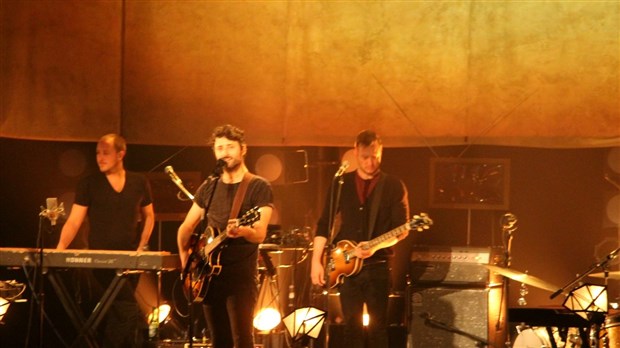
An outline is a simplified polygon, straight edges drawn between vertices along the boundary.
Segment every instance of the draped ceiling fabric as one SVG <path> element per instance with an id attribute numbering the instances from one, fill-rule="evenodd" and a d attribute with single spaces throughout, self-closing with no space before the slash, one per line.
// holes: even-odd
<path id="1" fill-rule="evenodd" d="M 2 5 L 2 108 L 0 137 L 90 141 L 107 132 L 120 132 L 132 143 L 167 145 L 202 145 L 213 126 L 229 122 L 247 129 L 249 145 L 282 146 L 349 146 L 356 131 L 371 127 L 385 136 L 387 145 L 400 147 L 459 144 L 479 144 L 554 147 L 620 146 L 620 1 L 487 2 L 333 1 L 28 1 L 3 0 Z"/>

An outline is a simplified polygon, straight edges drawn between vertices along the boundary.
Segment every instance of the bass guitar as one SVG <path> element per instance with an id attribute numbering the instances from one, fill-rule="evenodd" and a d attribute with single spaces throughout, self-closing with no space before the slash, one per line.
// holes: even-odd
<path id="1" fill-rule="evenodd" d="M 354 275 L 360 272 L 363 266 L 363 259 L 357 258 L 354 253 L 357 243 L 347 240 L 341 240 L 331 250 L 327 263 L 327 272 L 329 279 L 330 290 L 336 287 L 344 282 L 344 278 Z M 414 215 L 412 219 L 400 226 L 375 238 L 368 241 L 365 249 L 374 251 L 385 248 L 379 244 L 399 236 L 407 231 L 412 230 L 422 231 L 430 228 L 433 222 L 425 212 L 418 215 Z"/>
<path id="2" fill-rule="evenodd" d="M 206 295 L 212 277 L 219 275 L 222 269 L 220 262 L 221 248 L 217 248 L 227 239 L 227 235 L 226 231 L 221 232 L 213 227 L 209 226 L 205 232 L 200 235 L 193 235 L 190 250 L 190 255 L 182 274 L 185 295 L 189 296 L 191 290 L 191 297 L 193 302 L 202 302 Z M 260 219 L 260 212 L 258 207 L 254 207 L 243 214 L 237 221 L 236 226 L 248 226 Z M 216 235 L 211 241 L 208 236 L 213 236 Z"/>

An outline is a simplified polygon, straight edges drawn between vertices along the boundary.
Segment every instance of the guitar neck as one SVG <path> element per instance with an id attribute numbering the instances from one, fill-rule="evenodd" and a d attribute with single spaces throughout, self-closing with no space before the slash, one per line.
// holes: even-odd
<path id="1" fill-rule="evenodd" d="M 215 248 L 225 241 L 228 237 L 226 233 L 220 233 L 209 243 L 205 246 L 204 251 L 205 255 L 207 255 L 211 253 Z"/>
<path id="2" fill-rule="evenodd" d="M 409 229 L 409 223 L 406 223 L 394 229 L 375 238 L 368 241 L 369 249 L 373 249 L 382 243 L 392 238 L 397 237 Z"/>

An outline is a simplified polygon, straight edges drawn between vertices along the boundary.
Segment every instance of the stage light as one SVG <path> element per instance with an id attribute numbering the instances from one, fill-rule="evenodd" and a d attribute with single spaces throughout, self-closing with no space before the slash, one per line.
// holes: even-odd
<path id="1" fill-rule="evenodd" d="M 319 335 L 325 319 L 325 312 L 315 307 L 305 307 L 294 310 L 282 320 L 289 334 L 293 341 L 297 341 L 306 336 L 316 339 Z"/>
<path id="2" fill-rule="evenodd" d="M 2 297 L 0 297 L 0 322 L 2 322 L 4 316 L 8 310 L 10 303 L 9 301 Z"/>
<path id="3" fill-rule="evenodd" d="M 10 306 L 11 302 L 24 302 L 27 301 L 21 298 L 26 289 L 26 285 L 18 282 L 14 280 L 2 281 L 0 279 L 0 323 L 1 323 Z"/>
<path id="4" fill-rule="evenodd" d="M 369 314 L 368 312 L 366 303 L 364 303 L 363 306 L 363 317 L 362 315 L 363 322 L 363 326 L 366 327 L 369 325 L 370 319 Z"/>
<path id="5" fill-rule="evenodd" d="M 276 282 L 274 277 L 267 274 L 263 279 L 254 313 L 254 317 L 253 324 L 256 329 L 262 331 L 269 331 L 275 328 L 281 321 L 281 316 L 279 308 L 278 292 L 279 293 L 277 282 Z"/>
<path id="6" fill-rule="evenodd" d="M 171 306 L 167 304 L 163 304 L 158 307 L 154 308 L 153 309 L 148 315 L 147 318 L 147 323 L 151 323 L 155 319 L 157 319 L 157 322 L 160 324 L 166 320 L 170 314 L 171 310 Z"/>

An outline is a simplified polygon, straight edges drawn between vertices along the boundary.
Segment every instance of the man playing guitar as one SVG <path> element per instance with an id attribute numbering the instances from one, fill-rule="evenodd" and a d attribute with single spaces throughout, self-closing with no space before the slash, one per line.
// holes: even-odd
<path id="1" fill-rule="evenodd" d="M 211 142 L 216 160 L 225 162 L 222 175 L 217 179 L 205 181 L 197 190 L 193 204 L 178 231 L 177 239 L 182 266 L 184 270 L 190 258 L 190 249 L 194 254 L 199 250 L 192 250 L 192 235 L 207 210 L 208 227 L 226 234 L 226 240 L 220 243 L 212 252 L 217 254 L 218 273 L 209 279 L 209 286 L 202 303 L 206 320 L 214 347 L 253 348 L 253 312 L 257 297 L 258 245 L 264 240 L 273 205 L 273 196 L 271 187 L 266 180 L 258 176 L 249 174 L 244 160 L 247 150 L 243 130 L 230 125 L 216 127 L 211 138 Z M 239 218 L 256 207 L 260 211 L 260 217 L 248 224 L 239 224 Z M 239 207 L 238 213 L 230 215 L 235 207 Z M 201 255 L 213 261 L 212 255 Z M 237 197 L 237 191 L 244 192 Z"/>
<path id="2" fill-rule="evenodd" d="M 357 169 L 334 179 L 334 187 L 341 181 L 341 198 L 336 212 L 330 212 L 332 204 L 328 201 L 321 217 L 318 221 L 316 235 L 313 242 L 313 253 L 311 265 L 311 279 L 313 284 L 322 286 L 326 285 L 326 273 L 323 260 L 324 249 L 330 236 L 329 217 L 339 213 L 341 225 L 332 243 L 347 241 L 351 247 L 350 254 L 345 261 L 353 259 L 363 260 L 363 267 L 345 278 L 339 289 L 345 327 L 345 342 L 352 347 L 365 347 L 362 320 L 363 306 L 365 302 L 371 319 L 368 329 L 368 346 L 373 348 L 388 347 L 387 313 L 390 284 L 389 267 L 387 261 L 391 251 L 387 248 L 408 236 L 409 229 L 404 227 L 400 233 L 389 234 L 385 240 L 376 238 L 405 223 L 409 213 L 407 191 L 401 180 L 380 170 L 382 151 L 382 141 L 374 131 L 365 130 L 359 133 L 354 145 L 354 152 L 357 163 Z M 378 242 L 369 243 L 371 239 Z"/>

